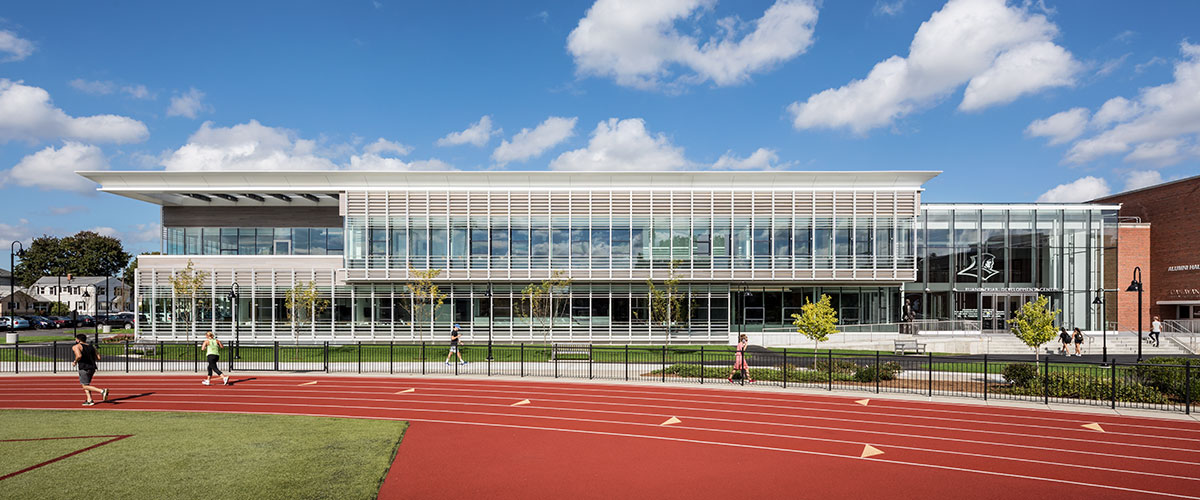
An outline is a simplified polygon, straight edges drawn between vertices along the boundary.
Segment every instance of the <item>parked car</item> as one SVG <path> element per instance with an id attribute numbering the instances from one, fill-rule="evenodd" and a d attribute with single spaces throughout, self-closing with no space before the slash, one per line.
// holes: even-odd
<path id="1" fill-rule="evenodd" d="M 107 316 L 102 324 L 119 328 L 131 329 L 135 327 L 136 321 L 134 313 L 130 312 L 125 312 Z"/>
<path id="2" fill-rule="evenodd" d="M 0 320 L 0 329 L 8 330 L 13 329 L 17 330 L 30 329 L 31 325 L 29 321 L 20 317 L 2 317 Z"/>
<path id="3" fill-rule="evenodd" d="M 55 327 L 53 322 L 46 317 L 34 315 L 22 316 L 31 324 L 31 328 L 42 329 L 49 329 Z"/>
<path id="4" fill-rule="evenodd" d="M 53 323 L 55 328 L 68 328 L 74 326 L 74 322 L 69 317 L 59 316 L 51 316 L 47 318 Z"/>
<path id="5" fill-rule="evenodd" d="M 81 327 L 91 327 L 96 325 L 96 320 L 93 316 L 87 315 L 81 315 L 76 317 L 76 324 Z"/>

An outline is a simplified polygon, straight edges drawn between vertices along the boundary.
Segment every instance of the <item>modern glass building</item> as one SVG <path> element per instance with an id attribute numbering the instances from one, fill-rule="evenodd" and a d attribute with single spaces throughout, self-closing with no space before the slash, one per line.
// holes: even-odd
<path id="1" fill-rule="evenodd" d="M 138 327 L 140 335 L 167 339 L 188 337 L 194 317 L 199 329 L 229 332 L 236 326 L 242 340 L 417 340 L 443 337 L 450 324 L 459 323 L 470 340 L 491 337 L 498 342 L 545 341 L 726 343 L 737 331 L 784 330 L 806 300 L 829 294 L 843 324 L 895 323 L 907 297 L 925 318 L 979 321 L 986 330 L 1005 329 L 1002 319 L 1016 306 L 1039 293 L 1050 295 L 1072 325 L 1089 325 L 1091 292 L 1101 284 L 1108 224 L 1115 224 L 1116 205 L 920 205 L 922 186 L 938 172 L 305 172 L 82 172 L 104 191 L 161 205 L 164 255 L 138 258 L 138 310 L 152 320 Z M 172 281 L 190 262 L 205 284 L 193 293 L 182 292 Z M 287 298 L 289 290 L 312 286 L 321 299 L 303 312 Z M 434 307 L 422 292 L 434 283 L 444 299 Z"/>

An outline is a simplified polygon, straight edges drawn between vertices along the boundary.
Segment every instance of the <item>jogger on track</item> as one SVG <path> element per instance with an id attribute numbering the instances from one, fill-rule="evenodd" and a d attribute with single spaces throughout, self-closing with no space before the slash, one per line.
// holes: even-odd
<path id="1" fill-rule="evenodd" d="M 218 375 L 222 377 L 224 385 L 229 385 L 229 377 L 223 374 L 218 368 L 219 354 L 219 350 L 223 345 L 214 335 L 212 331 L 206 332 L 206 339 L 200 348 L 207 353 L 208 370 L 206 379 L 202 381 L 202 385 L 211 385 L 210 380 L 214 372 Z"/>
<path id="2" fill-rule="evenodd" d="M 72 348 L 75 357 L 71 365 L 78 367 L 79 379 L 85 393 L 86 399 L 82 406 L 93 406 L 95 403 L 92 398 L 91 392 L 101 393 L 102 402 L 107 400 L 109 389 L 101 389 L 91 385 L 92 378 L 97 368 L 97 362 L 101 358 L 95 347 L 86 342 L 87 338 L 85 334 L 76 334 L 76 343 Z"/>
<path id="3" fill-rule="evenodd" d="M 452 328 L 449 352 L 446 359 L 445 364 L 449 366 L 452 356 L 457 355 L 459 361 L 461 365 L 466 365 L 468 364 L 463 358 L 459 348 L 460 334 L 460 328 L 458 324 L 454 324 Z"/>
<path id="4" fill-rule="evenodd" d="M 739 371 L 741 372 L 743 380 L 753 383 L 755 380 L 749 378 L 748 373 L 748 366 L 744 358 L 744 354 L 748 343 L 748 336 L 745 334 L 740 334 L 735 354 L 735 362 L 728 378 L 729 382 L 733 383 L 733 375 Z"/>

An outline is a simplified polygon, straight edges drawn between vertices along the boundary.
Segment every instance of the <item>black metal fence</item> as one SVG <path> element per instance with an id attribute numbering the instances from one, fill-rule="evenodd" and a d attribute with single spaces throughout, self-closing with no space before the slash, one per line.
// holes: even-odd
<path id="1" fill-rule="evenodd" d="M 1191 361 L 1169 358 L 1140 363 L 1094 363 L 1083 361 L 1056 361 L 1046 357 L 1037 362 L 973 356 L 898 355 L 881 352 L 842 353 L 804 349 L 759 350 L 746 355 L 748 370 L 732 370 L 736 355 L 729 346 L 608 346 L 581 344 L 464 345 L 455 355 L 445 343 L 399 344 L 395 343 L 301 344 L 279 343 L 229 346 L 221 351 L 220 368 L 232 371 L 263 371 L 501 376 L 655 381 L 670 384 L 767 384 L 779 387 L 963 397 L 983 400 L 1000 399 L 1161 410 L 1191 413 L 1192 402 L 1200 396 L 1200 370 L 1193 370 Z M 207 363 L 199 342 L 127 342 L 97 344 L 102 371 L 147 372 L 205 372 Z M 73 372 L 71 342 L 0 345 L 0 371 L 20 373 Z"/>

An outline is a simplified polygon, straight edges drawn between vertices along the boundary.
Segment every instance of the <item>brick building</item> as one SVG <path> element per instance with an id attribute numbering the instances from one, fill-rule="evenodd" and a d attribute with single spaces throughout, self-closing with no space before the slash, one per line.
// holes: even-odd
<path id="1" fill-rule="evenodd" d="M 1098 203 L 1121 203 L 1120 215 L 1126 223 L 1121 224 L 1116 288 L 1119 292 L 1109 293 L 1110 301 L 1115 294 L 1118 326 L 1122 330 L 1137 329 L 1136 294 L 1124 292 L 1132 279 L 1134 266 L 1140 266 L 1143 274 L 1144 302 L 1143 321 L 1144 329 L 1149 330 L 1150 317 L 1156 315 L 1166 320 L 1190 320 L 1200 323 L 1200 212 L 1200 175 L 1094 200 Z"/>

